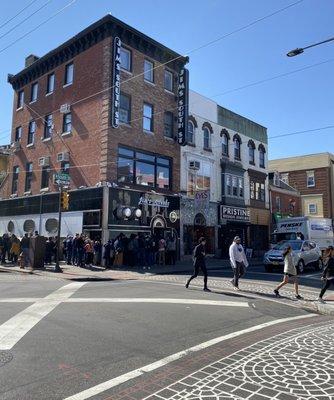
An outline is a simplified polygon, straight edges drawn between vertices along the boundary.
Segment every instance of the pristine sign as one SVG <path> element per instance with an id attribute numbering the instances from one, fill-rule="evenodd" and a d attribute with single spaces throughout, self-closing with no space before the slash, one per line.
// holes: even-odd
<path id="1" fill-rule="evenodd" d="M 221 218 L 224 219 L 242 221 L 246 221 L 246 222 L 250 221 L 250 210 L 249 210 L 245 208 L 234 207 L 226 206 L 221 206 Z"/>
<path id="2" fill-rule="evenodd" d="M 179 144 L 183 146 L 187 144 L 188 115 L 189 99 L 189 72 L 186 68 L 182 68 L 179 74 L 178 87 L 178 122 L 177 139 Z"/>
<path id="3" fill-rule="evenodd" d="M 168 200 L 164 200 L 163 198 L 162 200 L 156 199 L 152 199 L 151 197 L 147 197 L 141 196 L 143 197 L 140 197 L 138 205 L 145 205 L 159 207 L 168 208 L 170 203 L 169 202 Z"/>
<path id="4" fill-rule="evenodd" d="M 113 85 L 112 90 L 113 88 L 112 95 L 112 128 L 118 128 L 119 124 L 120 97 L 120 93 L 121 71 L 121 42 L 120 38 L 116 37 L 114 39 L 113 62 Z"/>

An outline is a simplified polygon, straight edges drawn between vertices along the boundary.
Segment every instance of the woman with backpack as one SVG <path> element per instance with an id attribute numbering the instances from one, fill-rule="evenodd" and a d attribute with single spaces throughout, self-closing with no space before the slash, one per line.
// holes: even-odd
<path id="1" fill-rule="evenodd" d="M 194 252 L 194 271 L 193 275 L 189 278 L 186 284 L 186 288 L 188 288 L 191 281 L 192 280 L 197 277 L 200 269 L 202 270 L 204 277 L 204 286 L 203 290 L 206 291 L 210 292 L 210 289 L 208 289 L 207 284 L 208 277 L 205 259 L 206 254 L 205 250 L 206 240 L 204 237 L 201 237 L 197 246 L 195 247 Z"/>
<path id="2" fill-rule="evenodd" d="M 288 245 L 284 251 L 283 253 L 284 263 L 284 277 L 282 282 L 278 285 L 274 291 L 276 297 L 280 297 L 279 290 L 281 288 L 287 284 L 288 283 L 289 283 L 290 278 L 293 278 L 295 291 L 295 298 L 299 300 L 303 299 L 302 298 L 299 294 L 298 287 L 298 283 L 297 270 L 293 260 L 292 249 L 290 245 Z"/>
<path id="3" fill-rule="evenodd" d="M 323 296 L 327 290 L 331 285 L 334 285 L 334 248 L 333 246 L 329 246 L 326 250 L 325 255 L 325 268 L 321 279 L 324 281 L 323 286 L 319 295 L 318 301 L 322 303 L 324 303 Z"/>

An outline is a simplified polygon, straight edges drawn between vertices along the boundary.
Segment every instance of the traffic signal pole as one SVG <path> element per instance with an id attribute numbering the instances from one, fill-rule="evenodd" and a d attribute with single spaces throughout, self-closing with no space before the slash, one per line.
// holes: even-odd
<path id="1" fill-rule="evenodd" d="M 60 253 L 60 247 L 61 229 L 61 225 L 62 209 L 62 205 L 63 189 L 62 185 L 59 185 L 60 190 L 59 191 L 59 207 L 58 222 L 57 241 L 56 245 L 57 245 L 56 251 L 56 255 L 55 272 L 61 273 L 63 272 L 59 265 Z"/>

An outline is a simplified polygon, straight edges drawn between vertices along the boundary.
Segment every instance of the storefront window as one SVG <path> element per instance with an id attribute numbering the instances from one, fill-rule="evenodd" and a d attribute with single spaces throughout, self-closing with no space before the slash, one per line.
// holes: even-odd
<path id="1" fill-rule="evenodd" d="M 171 185 L 171 161 L 167 158 L 143 152 L 137 152 L 134 150 L 123 147 L 119 147 L 118 166 L 118 182 L 125 184 L 133 184 L 152 187 L 156 187 L 164 189 L 169 189 Z"/>

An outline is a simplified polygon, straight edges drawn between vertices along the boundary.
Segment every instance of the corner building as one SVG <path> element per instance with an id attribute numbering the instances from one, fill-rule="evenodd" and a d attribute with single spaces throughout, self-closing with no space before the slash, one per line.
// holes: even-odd
<path id="1" fill-rule="evenodd" d="M 179 210 L 179 201 L 174 195 L 179 192 L 180 160 L 180 149 L 175 140 L 177 107 L 176 89 L 178 74 L 186 63 L 187 59 L 112 16 L 107 15 L 58 47 L 40 58 L 33 55 L 26 58 L 25 69 L 14 75 L 8 75 L 8 81 L 14 89 L 14 101 L 11 143 L 13 152 L 9 162 L 9 173 L 1 189 L 2 205 L 0 213 L 0 229 L 9 231 L 8 224 L 19 236 L 25 232 L 24 222 L 28 219 L 35 229 L 41 228 L 41 234 L 49 235 L 55 233 L 55 228 L 50 231 L 37 215 L 41 211 L 47 220 L 56 218 L 58 186 L 54 182 L 55 173 L 63 172 L 70 175 L 70 212 L 76 222 L 70 230 L 69 222 L 62 225 L 62 236 L 80 228 L 105 239 L 122 231 L 150 230 L 155 227 L 178 230 L 178 223 L 169 221 L 170 212 Z M 120 62 L 121 91 L 118 110 L 113 109 L 114 47 L 115 37 L 121 40 Z M 118 128 L 112 127 L 112 116 L 116 113 L 119 120 Z M 32 211 L 28 217 L 23 209 Z M 135 208 L 141 211 L 133 215 Z"/>

